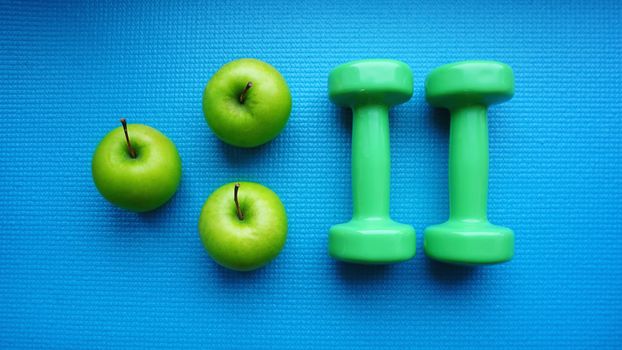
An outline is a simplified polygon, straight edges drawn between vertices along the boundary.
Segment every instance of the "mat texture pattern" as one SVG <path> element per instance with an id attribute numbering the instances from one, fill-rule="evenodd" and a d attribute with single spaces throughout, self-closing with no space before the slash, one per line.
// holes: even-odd
<path id="1" fill-rule="evenodd" d="M 0 1 L 0 319 L 0 349 L 193 348 L 457 348 L 474 349 L 577 348 L 622 349 L 622 168 L 620 118 L 622 114 L 622 3 L 615 1 L 247 1 Z M 425 104 L 423 88 L 424 77 L 438 65 L 466 59 L 495 59 L 513 66 L 516 76 L 516 97 L 490 109 L 490 220 L 516 231 L 516 257 L 508 264 L 477 268 L 449 266 L 429 261 L 423 251 L 423 228 L 447 218 L 447 183 L 448 115 Z M 414 98 L 391 112 L 392 180 L 392 217 L 417 228 L 418 255 L 409 262 L 386 267 L 339 264 L 327 255 L 327 228 L 350 218 L 350 113 L 333 106 L 327 99 L 327 75 L 333 67 L 349 60 L 380 57 L 400 59 L 411 65 L 415 78 Z M 271 187 L 285 202 L 291 224 L 285 250 L 271 265 L 254 273 L 235 273 L 219 267 L 209 259 L 198 239 L 197 219 L 204 200 L 219 185 L 234 180 L 253 180 Z M 176 143 L 183 159 L 183 182 L 174 200 L 156 212 L 139 215 L 114 208 L 99 195 L 91 179 L 90 161 L 96 144 L 123 117 L 158 128 Z M 249 150 L 233 148 L 216 140 L 202 116 L 201 99 L 205 83 L 223 63 L 242 57 L 256 57 L 272 64 L 287 78 L 293 97 L 293 111 L 285 131 L 269 145 Z"/>

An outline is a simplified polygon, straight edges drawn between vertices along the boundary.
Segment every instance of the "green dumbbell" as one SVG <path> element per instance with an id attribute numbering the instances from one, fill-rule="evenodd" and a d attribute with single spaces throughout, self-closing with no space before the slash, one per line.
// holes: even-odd
<path id="1" fill-rule="evenodd" d="M 500 62 L 488 61 L 465 61 L 442 66 L 431 72 L 426 81 L 426 98 L 432 106 L 448 108 L 451 113 L 449 157 L 449 189 L 450 211 L 449 220 L 442 224 L 429 227 L 425 230 L 424 243 L 426 254 L 432 258 L 446 262 L 462 264 L 492 264 L 510 260 L 514 253 L 514 234 L 511 229 L 491 224 L 487 218 L 488 174 L 488 137 L 487 106 L 508 100 L 514 95 L 514 76 L 511 67 Z"/>
<path id="2" fill-rule="evenodd" d="M 333 226 L 329 233 L 329 252 L 334 258 L 350 262 L 374 264 L 390 263 L 408 260 L 415 255 L 416 245 L 415 232 L 412 226 L 394 222 L 389 215 L 390 179 L 390 166 L 389 122 L 388 115 L 390 106 L 408 101 L 413 94 L 413 80 L 411 68 L 401 61 L 376 59 L 350 62 L 336 67 L 330 74 L 328 83 L 330 100 L 341 106 L 353 108 L 352 141 L 352 181 L 353 217 L 351 221 Z"/>

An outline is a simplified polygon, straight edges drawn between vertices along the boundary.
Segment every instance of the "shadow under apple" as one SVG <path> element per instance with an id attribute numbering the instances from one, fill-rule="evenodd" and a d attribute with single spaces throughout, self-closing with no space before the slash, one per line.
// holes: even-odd
<path id="1" fill-rule="evenodd" d="M 271 157 L 278 147 L 280 135 L 274 139 L 264 144 L 250 148 L 243 148 L 230 145 L 218 139 L 215 140 L 219 152 L 224 155 L 224 158 L 228 163 L 233 165 L 242 163 L 246 164 L 260 162 L 267 157 Z"/>

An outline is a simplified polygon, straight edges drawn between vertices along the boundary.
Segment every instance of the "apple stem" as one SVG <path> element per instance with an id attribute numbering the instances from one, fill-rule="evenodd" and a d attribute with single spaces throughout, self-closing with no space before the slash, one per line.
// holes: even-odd
<path id="1" fill-rule="evenodd" d="M 239 220 L 244 220 L 244 216 L 241 210 L 238 200 L 238 193 L 240 185 L 240 183 L 236 183 L 234 189 L 234 201 L 236 206 L 237 214 Z"/>
<path id="2" fill-rule="evenodd" d="M 121 118 L 120 121 L 123 127 L 128 148 L 130 155 L 132 158 L 136 158 L 136 153 L 134 149 L 131 144 L 128 133 L 127 127 L 127 123 L 125 118 Z"/>
<path id="3" fill-rule="evenodd" d="M 247 93 L 249 89 L 253 86 L 252 82 L 249 81 L 246 85 L 244 89 L 241 93 L 239 97 L 239 102 L 242 104 L 244 104 L 246 96 Z"/>

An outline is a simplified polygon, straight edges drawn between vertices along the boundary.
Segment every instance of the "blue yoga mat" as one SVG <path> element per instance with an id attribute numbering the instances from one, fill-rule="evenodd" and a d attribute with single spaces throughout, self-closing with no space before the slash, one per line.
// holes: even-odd
<path id="1" fill-rule="evenodd" d="M 194 348 L 267 349 L 290 348 L 546 349 L 551 348 L 618 349 L 622 348 L 622 170 L 620 118 L 622 114 L 622 7 L 618 1 L 347 1 L 339 2 L 301 1 L 0 1 L 0 349 Z M 514 99 L 490 109 L 490 220 L 516 232 L 516 257 L 507 264 L 476 268 L 451 266 L 433 262 L 424 255 L 422 233 L 427 226 L 445 221 L 448 211 L 447 184 L 448 114 L 425 103 L 423 86 L 426 75 L 438 65 L 468 59 L 493 59 L 512 65 L 517 79 Z M 416 91 L 409 102 L 391 110 L 392 183 L 392 218 L 416 227 L 419 251 L 413 260 L 392 266 L 361 266 L 338 263 L 327 255 L 327 235 L 330 225 L 348 220 L 351 214 L 350 171 L 351 114 L 329 103 L 326 78 L 333 67 L 350 60 L 377 57 L 399 59 L 413 67 Z M 271 265 L 253 273 L 235 273 L 219 267 L 205 253 L 198 237 L 197 220 L 205 199 L 216 187 L 234 180 L 257 181 L 275 190 L 286 205 L 290 224 L 285 250 Z M 156 127 L 175 141 L 183 160 L 183 179 L 178 193 L 168 205 L 152 213 L 136 215 L 113 207 L 99 195 L 91 179 L 90 161 L 96 144 L 122 118 Z M 283 133 L 270 144 L 251 150 L 234 148 L 218 141 L 204 120 L 200 102 L 205 84 L 223 63 L 242 57 L 253 57 L 272 63 L 288 81 L 294 99 L 291 118 Z"/>

